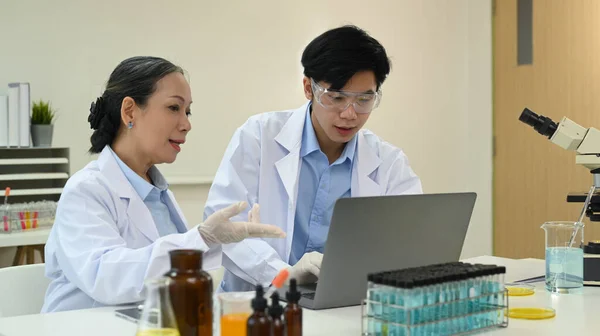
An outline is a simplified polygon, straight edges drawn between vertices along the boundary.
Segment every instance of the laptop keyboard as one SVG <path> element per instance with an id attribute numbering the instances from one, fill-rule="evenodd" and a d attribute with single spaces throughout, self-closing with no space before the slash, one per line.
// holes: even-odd
<path id="1" fill-rule="evenodd" d="M 308 299 L 314 300 L 315 292 L 311 292 L 307 293 L 301 293 L 301 296 Z"/>

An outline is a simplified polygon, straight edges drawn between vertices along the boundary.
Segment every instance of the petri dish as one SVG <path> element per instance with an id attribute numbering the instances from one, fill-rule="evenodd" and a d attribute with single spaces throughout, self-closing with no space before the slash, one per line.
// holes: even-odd
<path id="1" fill-rule="evenodd" d="M 508 312 L 508 316 L 511 318 L 523 319 L 536 320 L 553 318 L 556 314 L 554 309 L 550 308 L 533 308 L 526 307 L 522 308 L 509 308 Z"/>
<path id="2" fill-rule="evenodd" d="M 508 297 L 509 296 L 526 296 L 533 295 L 535 292 L 535 287 L 529 284 L 521 283 L 509 283 L 505 285 L 507 292 Z"/>

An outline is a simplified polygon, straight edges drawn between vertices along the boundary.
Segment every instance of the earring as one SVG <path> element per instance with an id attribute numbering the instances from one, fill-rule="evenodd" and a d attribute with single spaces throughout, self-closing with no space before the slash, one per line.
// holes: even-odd
<path id="1" fill-rule="evenodd" d="M 128 129 L 132 129 L 133 127 L 133 123 L 131 120 L 129 123 L 128 121 L 127 127 Z"/>

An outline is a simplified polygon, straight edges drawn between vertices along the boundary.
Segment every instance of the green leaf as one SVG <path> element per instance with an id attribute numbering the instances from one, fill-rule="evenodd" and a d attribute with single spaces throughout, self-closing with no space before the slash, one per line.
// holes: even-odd
<path id="1" fill-rule="evenodd" d="M 51 124 L 55 117 L 55 112 L 51 106 L 49 102 L 45 102 L 40 99 L 39 101 L 33 103 L 32 109 L 31 124 Z"/>

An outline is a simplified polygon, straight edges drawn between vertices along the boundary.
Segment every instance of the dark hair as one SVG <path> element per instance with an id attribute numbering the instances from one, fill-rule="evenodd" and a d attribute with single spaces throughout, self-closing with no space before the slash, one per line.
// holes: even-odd
<path id="1" fill-rule="evenodd" d="M 90 153 L 100 153 L 107 144 L 111 146 L 121 125 L 121 106 L 124 98 L 130 97 L 140 106 L 145 106 L 149 97 L 153 94 L 156 88 L 156 83 L 165 76 L 175 72 L 183 74 L 183 69 L 162 58 L 137 56 L 124 60 L 114 69 L 110 76 L 104 92 L 90 107 L 90 114 L 88 118 L 91 128 L 95 130 L 92 135 Z"/>
<path id="2" fill-rule="evenodd" d="M 350 78 L 360 71 L 373 71 L 377 84 L 377 90 L 386 78 L 390 71 L 390 61 L 383 46 L 365 31 L 355 26 L 347 25 L 324 32 L 310 42 L 303 52 L 301 62 L 304 68 L 304 75 L 317 81 L 324 81 L 331 84 L 331 89 L 338 90 L 345 86 Z"/>

